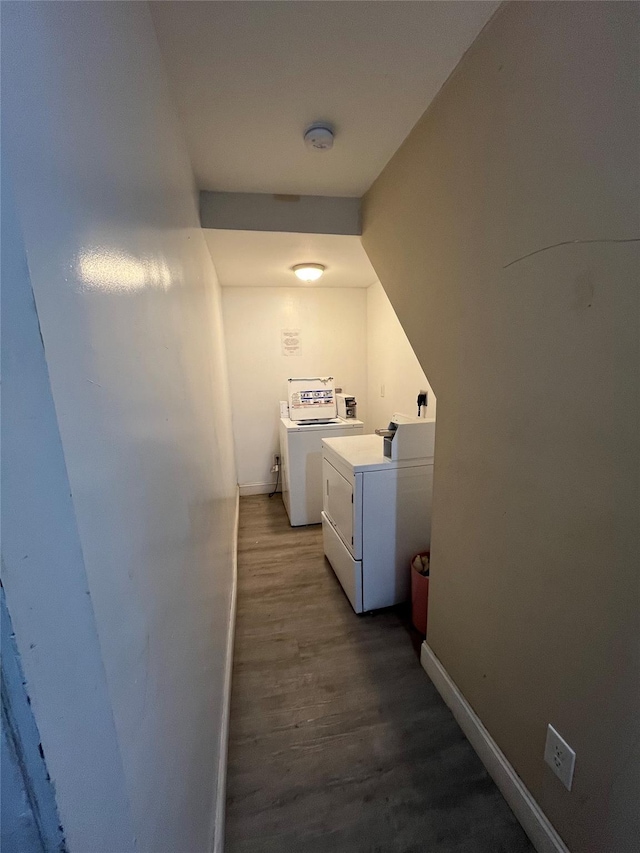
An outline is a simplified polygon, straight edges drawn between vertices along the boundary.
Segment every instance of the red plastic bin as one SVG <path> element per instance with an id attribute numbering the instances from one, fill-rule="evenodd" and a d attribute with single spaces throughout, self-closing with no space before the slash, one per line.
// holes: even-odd
<path id="1" fill-rule="evenodd" d="M 413 562 L 416 556 L 430 556 L 430 551 L 425 551 L 413 556 L 410 564 L 411 580 L 412 624 L 422 634 L 426 636 L 429 580 L 429 575 L 421 575 L 413 566 Z"/>

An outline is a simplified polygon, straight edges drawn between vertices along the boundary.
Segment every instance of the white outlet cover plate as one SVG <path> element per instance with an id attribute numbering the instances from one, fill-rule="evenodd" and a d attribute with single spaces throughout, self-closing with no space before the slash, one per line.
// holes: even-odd
<path id="1" fill-rule="evenodd" d="M 545 746 L 544 757 L 545 761 L 567 789 L 571 791 L 576 756 L 575 752 L 560 735 L 550 723 L 547 730 L 547 737 Z"/>

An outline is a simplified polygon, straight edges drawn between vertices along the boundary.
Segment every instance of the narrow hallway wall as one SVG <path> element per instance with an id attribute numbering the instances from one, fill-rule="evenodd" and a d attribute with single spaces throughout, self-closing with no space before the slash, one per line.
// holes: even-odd
<path id="1" fill-rule="evenodd" d="M 638 615 L 640 416 L 639 345 L 640 187 L 639 67 L 640 7 L 638 3 L 513 3 L 502 7 L 363 200 L 363 243 L 438 397 L 438 430 L 434 490 L 428 642 L 573 853 L 629 853 L 638 849 L 640 782 L 638 778 Z M 573 788 L 569 793 L 542 760 L 548 722 L 554 725 L 577 754 Z"/>
<path id="2" fill-rule="evenodd" d="M 38 463 L 23 480 L 13 478 L 2 500 L 17 509 L 2 530 L 8 540 L 3 579 L 33 706 L 71 853 L 208 851 L 211 847 L 230 596 L 236 483 L 219 284 L 200 230 L 191 169 L 167 89 L 152 22 L 146 3 L 3 3 L 3 153 L 14 189 L 33 297 L 31 351 L 41 352 L 39 373 L 19 372 L 4 405 L 17 414 L 11 424 L 16 448 Z M 33 411 L 53 419 L 46 437 L 34 430 Z M 26 521 L 34 526 L 32 552 L 23 548 Z M 59 442 L 59 456 L 42 452 L 47 440 Z M 57 516 L 39 500 L 47 485 L 52 506 Z M 84 715 L 74 739 L 70 717 Z M 37 525 L 39 509 L 51 529 Z M 17 406 L 33 394 L 33 407 Z M 94 735 L 87 750 L 81 734 Z M 16 348 L 27 338 L 12 337 Z"/>

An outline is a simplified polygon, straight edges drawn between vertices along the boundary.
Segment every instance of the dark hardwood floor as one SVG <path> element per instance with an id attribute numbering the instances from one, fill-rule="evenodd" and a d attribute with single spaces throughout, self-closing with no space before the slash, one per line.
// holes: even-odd
<path id="1" fill-rule="evenodd" d="M 356 617 L 323 555 L 320 527 L 291 528 L 279 495 L 242 498 L 240 511 L 238 608 L 232 694 L 226 829 L 226 853 L 334 853 L 519 853 L 533 850 L 523 831 L 421 667 L 411 632 L 402 608 Z"/>

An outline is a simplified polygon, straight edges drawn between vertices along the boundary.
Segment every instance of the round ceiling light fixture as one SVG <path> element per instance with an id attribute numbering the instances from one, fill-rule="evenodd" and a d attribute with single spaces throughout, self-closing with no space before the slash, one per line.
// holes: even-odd
<path id="1" fill-rule="evenodd" d="M 334 138 L 334 132 L 332 126 L 326 122 L 315 122 L 304 132 L 304 140 L 306 145 L 313 150 L 320 151 L 330 150 L 333 146 Z"/>
<path id="2" fill-rule="evenodd" d="M 323 274 L 325 270 L 325 266 L 317 263 L 302 263 L 294 266 L 292 269 L 294 273 L 301 281 L 308 282 L 317 281 Z"/>

